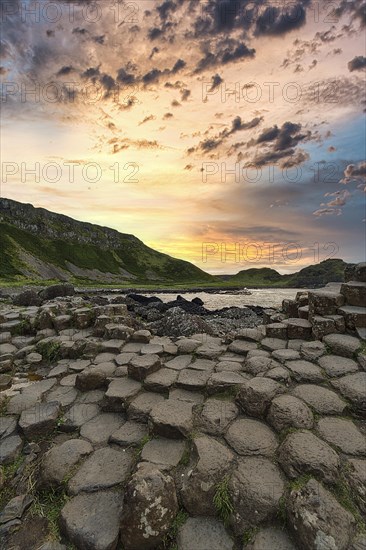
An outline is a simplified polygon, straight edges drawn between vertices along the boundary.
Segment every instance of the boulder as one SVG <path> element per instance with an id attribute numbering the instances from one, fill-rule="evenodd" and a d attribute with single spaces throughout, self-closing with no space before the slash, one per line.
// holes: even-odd
<path id="1" fill-rule="evenodd" d="M 279 448 L 278 459 L 281 466 L 288 476 L 293 479 L 300 477 L 306 474 L 311 474 L 329 483 L 335 482 L 339 475 L 340 461 L 336 452 L 327 444 L 309 431 L 301 430 L 289 434 Z"/>
<path id="2" fill-rule="evenodd" d="M 191 433 L 193 426 L 193 407 L 192 403 L 172 399 L 168 399 L 157 404 L 151 409 L 149 422 L 151 430 L 154 434 L 164 437 L 175 439 L 186 437 Z"/>
<path id="3" fill-rule="evenodd" d="M 225 436 L 227 442 L 239 455 L 250 456 L 265 456 L 270 457 L 274 455 L 278 444 L 276 436 L 272 430 L 265 424 L 257 420 L 249 419 L 238 419 L 232 423 Z"/>
<path id="4" fill-rule="evenodd" d="M 314 422 L 313 415 L 310 408 L 301 400 L 293 396 L 286 394 L 275 397 L 272 401 L 268 415 L 267 420 L 278 432 L 290 428 L 295 428 L 312 429 Z"/>
<path id="5" fill-rule="evenodd" d="M 105 492 L 98 492 L 91 494 L 82 494 L 75 497 L 68 501 L 61 512 L 60 519 L 60 527 L 62 534 L 78 548 L 88 550 L 116 550 L 119 536 L 119 527 L 122 510 L 122 496 L 120 492 L 114 491 L 107 491 Z"/>
<path id="6" fill-rule="evenodd" d="M 26 307 L 35 306 L 39 306 L 42 304 L 42 300 L 40 296 L 33 290 L 26 290 L 16 295 L 12 298 L 13 302 L 14 305 L 19 306 Z"/>
<path id="7" fill-rule="evenodd" d="M 196 465 L 184 475 L 181 493 L 181 496 L 184 506 L 191 515 L 196 516 L 213 516 L 217 514 L 213 501 L 216 492 L 217 484 L 222 480 L 229 470 L 233 462 L 234 458 L 232 451 L 212 437 L 204 436 L 198 436 L 193 441 L 193 459 Z"/>
<path id="8" fill-rule="evenodd" d="M 19 426 L 27 439 L 31 439 L 48 435 L 56 426 L 57 419 L 60 411 L 60 407 L 58 402 L 51 402 L 49 403 L 38 403 L 33 407 L 23 411 L 21 414 L 19 422 Z"/>
<path id="9" fill-rule="evenodd" d="M 42 482 L 47 486 L 52 485 L 58 487 L 72 470 L 75 465 L 83 458 L 89 455 L 93 450 L 93 449 L 90 443 L 86 441 L 78 439 L 71 439 L 59 445 L 52 447 L 43 458 L 42 467 L 40 471 Z"/>
<path id="10" fill-rule="evenodd" d="M 287 514 L 290 527 L 297 542 L 301 550 L 318 550 L 321 548 L 339 550 L 348 550 L 353 536 L 355 533 L 355 520 L 351 513 L 343 508 L 329 491 L 324 488 L 321 484 L 314 479 L 310 479 L 304 486 L 299 489 L 291 491 L 288 501 L 287 508 Z"/>
<path id="11" fill-rule="evenodd" d="M 139 381 L 143 381 L 148 375 L 153 373 L 159 370 L 161 366 L 161 360 L 157 354 L 152 354 L 148 353 L 148 354 L 140 356 L 134 357 L 128 365 L 128 375 L 132 378 Z"/>
<path id="12" fill-rule="evenodd" d="M 128 483 L 125 490 L 123 512 L 120 527 L 121 541 L 125 550 L 147 550 L 157 548 L 170 528 L 173 521 L 178 511 L 178 503 L 174 481 L 170 476 L 160 471 L 157 467 L 150 464 L 142 464 Z"/>
<path id="13" fill-rule="evenodd" d="M 104 388 L 107 386 L 106 373 L 102 370 L 98 368 L 86 368 L 81 372 L 77 374 L 75 382 L 75 387 L 83 392 Z"/>
<path id="14" fill-rule="evenodd" d="M 58 284 L 47 287 L 39 292 L 39 297 L 44 301 L 48 300 L 52 300 L 57 297 L 74 296 L 75 292 L 73 285 L 68 283 L 66 284 Z"/>
<path id="15" fill-rule="evenodd" d="M 259 417 L 264 417 L 266 414 L 272 400 L 276 395 L 283 392 L 284 390 L 283 386 L 273 380 L 262 377 L 257 377 L 244 382 L 237 397 L 237 402 L 243 411 L 250 416 Z"/>

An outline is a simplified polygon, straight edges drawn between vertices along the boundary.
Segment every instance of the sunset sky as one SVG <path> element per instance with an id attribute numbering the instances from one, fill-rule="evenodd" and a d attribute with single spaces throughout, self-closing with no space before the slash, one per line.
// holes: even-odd
<path id="1" fill-rule="evenodd" d="M 282 272 L 291 272 L 330 257 L 341 257 L 347 261 L 365 261 L 365 2 L 338 0 L 334 2 L 299 0 L 294 2 L 231 0 L 143 0 L 130 2 L 81 0 L 1 1 L 1 22 L 2 163 L 1 196 L 130 233 L 157 250 L 188 260 L 210 273 L 232 273 L 251 267 L 269 266 Z"/>

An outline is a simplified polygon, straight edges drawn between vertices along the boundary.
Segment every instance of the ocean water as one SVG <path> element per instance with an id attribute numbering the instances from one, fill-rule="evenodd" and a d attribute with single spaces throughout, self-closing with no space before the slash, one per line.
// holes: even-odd
<path id="1" fill-rule="evenodd" d="M 284 299 L 294 299 L 298 291 L 302 291 L 305 289 L 255 289 L 249 291 L 253 294 L 249 295 L 230 294 L 228 293 L 223 294 L 217 293 L 213 294 L 204 292 L 192 293 L 185 293 L 181 295 L 187 300 L 191 300 L 196 297 L 201 298 L 206 308 L 210 310 L 220 309 L 226 307 L 230 307 L 259 306 L 267 308 L 280 308 Z M 178 293 L 164 294 L 166 293 L 146 293 L 145 296 L 158 296 L 164 302 L 168 302 L 176 299 Z"/>

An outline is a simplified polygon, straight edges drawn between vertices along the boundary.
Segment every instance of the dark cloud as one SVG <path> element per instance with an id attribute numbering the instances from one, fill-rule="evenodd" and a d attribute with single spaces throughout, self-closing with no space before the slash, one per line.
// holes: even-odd
<path id="1" fill-rule="evenodd" d="M 188 99 L 191 95 L 191 91 L 188 89 L 183 89 L 180 91 L 181 95 L 181 101 L 184 102 L 188 100 Z"/>
<path id="2" fill-rule="evenodd" d="M 167 120 L 172 118 L 175 116 L 172 113 L 168 112 L 169 113 L 165 113 L 163 117 L 164 120 Z"/>
<path id="3" fill-rule="evenodd" d="M 366 68 L 366 57 L 361 55 L 353 58 L 348 64 L 348 68 L 350 72 L 362 70 Z"/>
<path id="4" fill-rule="evenodd" d="M 296 4 L 292 3 L 284 7 L 268 6 L 260 16 L 256 20 L 254 33 L 256 36 L 267 35 L 274 36 L 279 35 L 283 35 L 304 25 L 306 21 L 306 10 L 303 4 L 309 4 L 309 2 L 305 2 Z"/>
<path id="5" fill-rule="evenodd" d="M 73 72 L 75 70 L 73 66 L 64 66 L 58 71 L 56 76 L 64 76 L 68 75 Z"/>
<path id="6" fill-rule="evenodd" d="M 178 59 L 176 63 L 174 65 L 171 71 L 172 74 L 175 74 L 181 70 L 186 66 L 186 62 L 184 60 L 180 59 Z"/>
<path id="7" fill-rule="evenodd" d="M 211 79 L 212 81 L 212 85 L 209 91 L 213 91 L 214 90 L 224 82 L 224 81 L 219 74 L 215 74 Z"/>
<path id="8" fill-rule="evenodd" d="M 157 118 L 154 115 L 150 115 L 146 117 L 139 123 L 139 127 L 140 126 L 148 122 L 155 120 Z"/>
<path id="9" fill-rule="evenodd" d="M 125 68 L 120 68 L 117 73 L 117 81 L 127 85 L 131 85 L 134 84 L 136 79 L 134 74 L 130 73 L 127 72 Z"/>

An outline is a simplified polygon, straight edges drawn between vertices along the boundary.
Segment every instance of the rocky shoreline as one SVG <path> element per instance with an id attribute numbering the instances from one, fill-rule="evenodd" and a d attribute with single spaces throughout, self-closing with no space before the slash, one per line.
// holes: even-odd
<path id="1" fill-rule="evenodd" d="M 181 297 L 167 304 L 156 298 L 122 294 L 110 297 L 92 293 L 77 295 L 71 285 L 50 286 L 38 293 L 28 290 L 0 301 L 0 537 L 2 549 L 53 550 L 149 550 L 363 550 L 366 546 L 365 526 L 366 502 L 366 355 L 365 334 L 366 264 L 357 265 L 344 285 L 298 294 L 295 301 L 286 300 L 281 311 L 258 308 L 228 308 L 212 312 L 199 299 L 189 301 Z"/>

